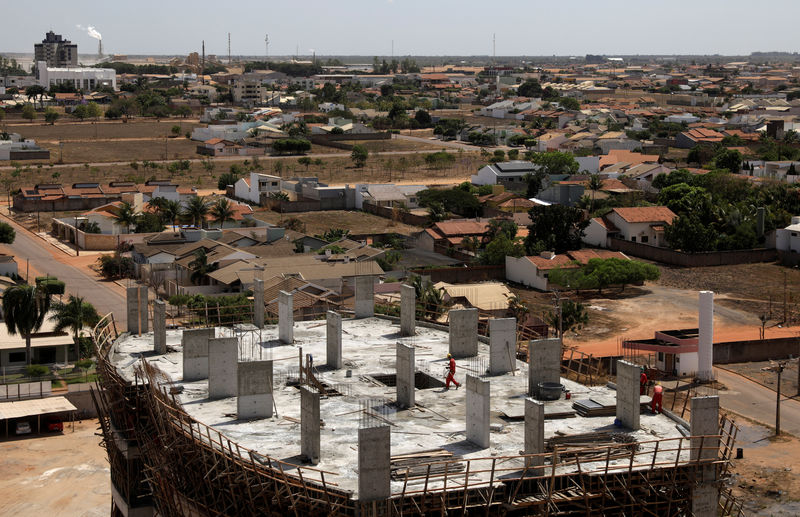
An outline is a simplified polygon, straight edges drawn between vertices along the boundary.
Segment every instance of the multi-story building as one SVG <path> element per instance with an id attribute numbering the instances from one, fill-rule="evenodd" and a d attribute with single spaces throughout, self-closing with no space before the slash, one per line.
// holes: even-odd
<path id="1" fill-rule="evenodd" d="M 236 81 L 233 85 L 232 91 L 234 102 L 250 106 L 260 105 L 265 103 L 269 89 L 261 83 L 256 81 Z"/>
<path id="2" fill-rule="evenodd" d="M 51 67 L 43 61 L 37 62 L 37 78 L 40 85 L 48 89 L 54 85 L 70 85 L 85 91 L 94 91 L 101 87 L 108 87 L 116 90 L 116 73 L 114 69 L 94 68 L 64 67 Z"/>
<path id="3" fill-rule="evenodd" d="M 41 43 L 34 44 L 35 63 L 42 61 L 46 62 L 48 67 L 69 67 L 78 65 L 78 54 L 77 45 L 59 35 L 49 30 Z"/>

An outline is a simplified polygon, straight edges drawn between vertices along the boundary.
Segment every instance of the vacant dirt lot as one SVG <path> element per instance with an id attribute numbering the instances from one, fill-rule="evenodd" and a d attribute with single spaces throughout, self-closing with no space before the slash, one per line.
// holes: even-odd
<path id="1" fill-rule="evenodd" d="M 0 515 L 32 516 L 63 515 L 88 517 L 108 515 L 110 504 L 110 485 L 109 470 L 105 452 L 100 446 L 100 438 L 94 434 L 98 428 L 97 420 L 86 420 L 75 423 L 75 433 L 67 423 L 63 434 L 48 434 L 18 438 L 14 437 L 0 442 L 0 456 L 2 460 L 0 471 Z"/>
<path id="2" fill-rule="evenodd" d="M 63 119 L 52 125 L 40 122 L 31 124 L 8 124 L 8 131 L 21 133 L 24 137 L 38 140 L 66 141 L 75 140 L 92 140 L 96 137 L 106 139 L 145 138 L 157 138 L 171 135 L 171 128 L 176 125 L 181 126 L 181 135 L 199 126 L 206 126 L 195 120 L 173 119 L 157 121 L 153 120 L 132 120 L 127 123 L 101 120 L 97 122 L 92 121 L 80 122 Z"/>
<path id="3" fill-rule="evenodd" d="M 725 369 L 733 371 L 758 383 L 774 391 L 777 389 L 777 374 L 774 372 L 761 370 L 777 364 L 769 361 L 728 364 L 721 366 Z M 791 398 L 798 398 L 798 365 L 797 361 L 791 361 L 784 370 L 781 377 L 781 395 Z"/>
<path id="4" fill-rule="evenodd" d="M 256 218 L 272 223 L 277 224 L 295 217 L 305 225 L 305 233 L 311 235 L 320 234 L 331 228 L 339 228 L 346 229 L 355 234 L 372 233 L 388 233 L 392 232 L 407 235 L 418 232 L 420 228 L 393 221 L 367 213 L 355 211 L 332 211 L 310 212 L 283 215 L 267 210 L 261 210 L 256 213 Z"/>
<path id="5" fill-rule="evenodd" d="M 661 267 L 662 275 L 658 285 L 696 290 L 711 290 L 718 294 L 717 300 L 720 305 L 736 308 L 750 312 L 757 316 L 765 314 L 772 324 L 784 321 L 784 292 L 786 301 L 786 313 L 789 324 L 797 324 L 800 320 L 800 270 L 769 263 L 760 263 L 729 266 L 690 268 L 677 268 Z"/>

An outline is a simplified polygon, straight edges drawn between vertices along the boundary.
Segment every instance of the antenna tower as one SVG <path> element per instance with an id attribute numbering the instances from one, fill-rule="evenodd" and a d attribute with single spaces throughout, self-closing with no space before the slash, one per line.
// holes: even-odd
<path id="1" fill-rule="evenodd" d="M 202 42 L 202 49 L 201 68 L 201 72 L 202 84 L 205 84 L 204 74 L 205 60 L 205 48 L 204 39 Z"/>
<path id="2" fill-rule="evenodd" d="M 267 33 L 265 36 L 265 63 L 268 59 L 269 55 L 269 37 Z"/>
<path id="3" fill-rule="evenodd" d="M 232 61 L 231 60 L 231 35 L 229 31 L 228 36 L 228 64 L 230 65 Z"/>

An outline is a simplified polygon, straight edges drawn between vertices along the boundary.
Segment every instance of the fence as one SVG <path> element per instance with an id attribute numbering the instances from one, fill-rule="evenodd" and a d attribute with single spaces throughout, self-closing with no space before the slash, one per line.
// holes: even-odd
<path id="1" fill-rule="evenodd" d="M 419 215 L 397 208 L 381 206 L 366 201 L 362 203 L 362 210 L 365 212 L 411 225 L 424 227 L 429 225 L 431 221 L 427 215 Z"/>
<path id="2" fill-rule="evenodd" d="M 442 281 L 449 283 L 468 283 L 481 282 L 491 280 L 505 280 L 505 265 L 498 265 L 496 266 L 476 266 L 460 267 L 438 268 L 428 268 L 412 269 L 408 271 L 418 275 L 430 277 L 431 281 L 435 283 Z"/>
<path id="3" fill-rule="evenodd" d="M 39 381 L 37 382 L 27 382 L 15 384 L 10 384 L 0 385 L 0 400 L 18 400 L 47 397 L 52 394 L 52 385 L 51 381 Z"/>
<path id="4" fill-rule="evenodd" d="M 687 267 L 701 267 L 777 261 L 778 256 L 777 249 L 758 249 L 686 253 L 670 249 L 608 237 L 608 247 L 613 250 L 621 251 L 625 254 L 658 262 L 673 265 Z"/>

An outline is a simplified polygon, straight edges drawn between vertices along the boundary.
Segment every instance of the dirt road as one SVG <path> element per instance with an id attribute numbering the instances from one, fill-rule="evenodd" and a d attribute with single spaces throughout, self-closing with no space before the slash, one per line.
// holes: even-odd
<path id="1" fill-rule="evenodd" d="M 0 457 L 3 463 L 0 472 L 0 515 L 17 516 L 72 516 L 91 517 L 108 515 L 111 502 L 109 472 L 105 451 L 99 446 L 100 440 L 95 434 L 98 427 L 97 420 L 86 420 L 75 423 L 75 433 L 67 423 L 63 434 L 46 434 L 0 441 Z"/>

